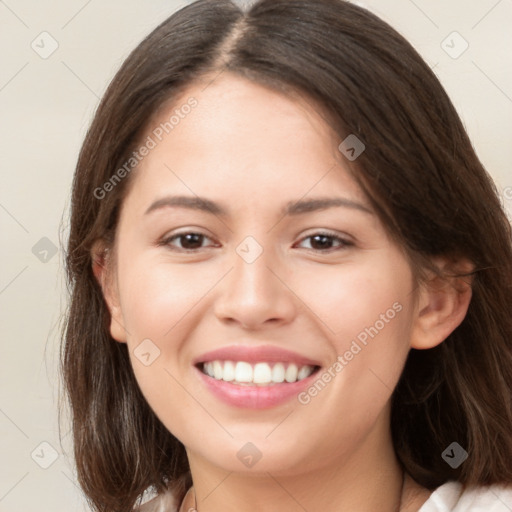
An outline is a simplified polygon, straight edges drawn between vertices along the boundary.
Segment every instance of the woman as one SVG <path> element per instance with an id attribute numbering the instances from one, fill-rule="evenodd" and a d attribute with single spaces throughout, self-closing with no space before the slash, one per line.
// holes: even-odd
<path id="1" fill-rule="evenodd" d="M 82 147 L 74 179 L 67 267 L 72 292 L 62 356 L 63 375 L 71 406 L 78 480 L 95 511 L 273 510 L 415 512 L 488 510 L 494 512 L 512 510 L 512 317 L 512 233 L 494 185 L 478 159 L 453 106 L 430 68 L 398 33 L 370 12 L 340 0 L 259 0 L 246 13 L 227 0 L 199 1 L 180 10 L 159 26 L 128 57 L 105 94 Z M 141 506 L 146 490 L 158 496 Z"/>

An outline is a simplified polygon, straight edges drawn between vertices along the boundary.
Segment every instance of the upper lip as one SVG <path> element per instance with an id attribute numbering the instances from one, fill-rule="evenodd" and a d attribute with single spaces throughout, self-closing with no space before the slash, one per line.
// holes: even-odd
<path id="1" fill-rule="evenodd" d="M 193 364 L 196 365 L 200 363 L 217 360 L 227 361 L 228 360 L 234 361 L 259 362 L 283 362 L 294 363 L 301 366 L 306 365 L 317 366 L 321 366 L 319 362 L 294 352 L 278 347 L 270 345 L 251 346 L 243 345 L 231 345 L 207 352 L 194 359 Z"/>

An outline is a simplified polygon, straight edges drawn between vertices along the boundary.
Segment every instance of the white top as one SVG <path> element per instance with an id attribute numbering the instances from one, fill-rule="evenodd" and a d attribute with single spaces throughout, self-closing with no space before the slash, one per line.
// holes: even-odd
<path id="1" fill-rule="evenodd" d="M 470 488 L 461 494 L 462 484 L 456 481 L 449 481 L 433 491 L 429 498 L 417 512 L 512 512 L 512 483 L 507 486 L 494 485 L 485 487 Z M 149 501 L 133 510 L 137 512 L 178 512 L 179 507 L 172 493 L 168 492 Z"/>
<path id="2" fill-rule="evenodd" d="M 449 481 L 433 491 L 429 498 L 417 512 L 512 512 L 512 484 L 505 486 L 494 485 L 485 487 L 467 488 L 465 492 L 461 493 L 462 484 L 456 481 Z"/>

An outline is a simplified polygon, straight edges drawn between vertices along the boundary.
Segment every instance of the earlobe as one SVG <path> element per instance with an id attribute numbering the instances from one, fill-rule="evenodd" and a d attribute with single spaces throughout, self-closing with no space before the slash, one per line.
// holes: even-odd
<path id="1" fill-rule="evenodd" d="M 459 262 L 453 267 L 443 260 L 440 266 L 447 274 L 461 277 L 446 277 L 432 276 L 430 280 L 420 286 L 416 315 L 411 336 L 411 348 L 423 350 L 432 348 L 443 342 L 463 321 L 467 313 L 472 296 L 472 276 L 466 276 L 474 270 L 474 266 L 469 261 Z"/>
<path id="2" fill-rule="evenodd" d="M 113 339 L 119 342 L 126 343 L 126 331 L 124 327 L 124 321 L 122 315 L 117 289 L 110 274 L 109 267 L 109 258 L 110 254 L 108 250 L 101 241 L 97 241 L 93 245 L 91 252 L 93 273 L 101 288 L 104 299 L 110 314 L 110 333 Z"/>

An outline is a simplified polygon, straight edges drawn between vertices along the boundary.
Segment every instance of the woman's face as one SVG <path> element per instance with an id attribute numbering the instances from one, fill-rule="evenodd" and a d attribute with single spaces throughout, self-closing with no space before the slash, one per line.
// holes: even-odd
<path id="1" fill-rule="evenodd" d="M 414 302 L 412 271 L 401 250 L 392 242 L 358 186 L 346 170 L 347 161 L 337 148 L 342 141 L 325 123 L 310 102 L 288 97 L 225 72 L 208 86 L 193 85 L 161 115 L 147 133 L 154 142 L 135 171 L 134 180 L 122 208 L 116 239 L 116 267 L 111 332 L 116 340 L 127 343 L 135 376 L 147 401 L 165 426 L 186 446 L 189 457 L 232 471 L 270 471 L 282 474 L 319 467 L 389 441 L 389 401 L 410 349 L 410 335 L 417 312 Z M 175 114 L 171 129 L 165 124 Z"/>

